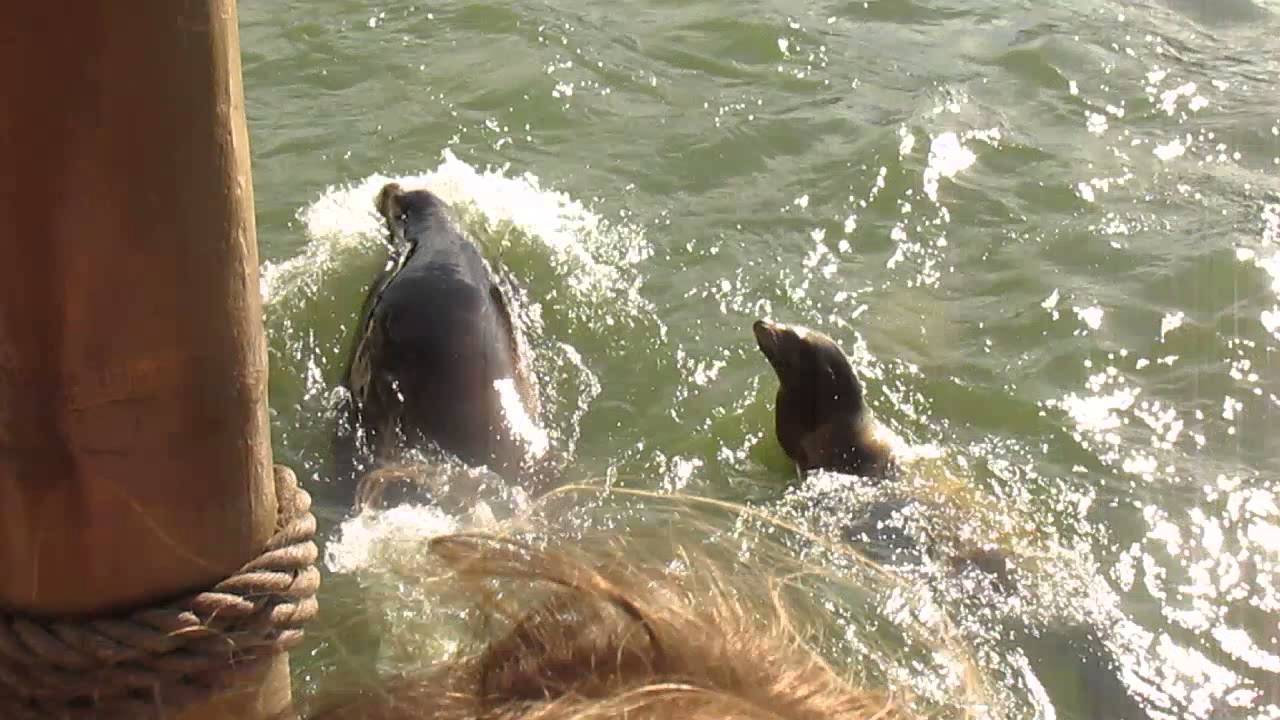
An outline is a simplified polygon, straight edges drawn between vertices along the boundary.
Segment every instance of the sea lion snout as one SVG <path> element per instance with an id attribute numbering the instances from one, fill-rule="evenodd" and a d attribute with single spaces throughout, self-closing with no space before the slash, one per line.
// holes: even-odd
<path id="1" fill-rule="evenodd" d="M 752 327 L 759 349 L 782 380 L 786 380 L 785 375 L 810 366 L 804 359 L 813 353 L 807 352 L 805 340 L 812 334 L 807 328 L 780 323 L 765 319 L 757 319 Z"/>
<path id="2" fill-rule="evenodd" d="M 770 320 L 760 319 L 753 323 L 752 329 L 758 345 L 761 351 L 772 364 L 778 350 L 777 325 Z"/>

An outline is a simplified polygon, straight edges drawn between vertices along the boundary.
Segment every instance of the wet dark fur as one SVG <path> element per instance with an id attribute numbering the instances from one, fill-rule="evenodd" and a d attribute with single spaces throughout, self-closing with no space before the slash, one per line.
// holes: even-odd
<path id="1" fill-rule="evenodd" d="M 760 349 L 776 372 L 780 385 L 776 396 L 775 423 L 778 442 L 801 471 L 827 470 L 870 477 L 883 477 L 894 470 L 891 448 L 875 435 L 875 425 L 865 405 L 862 385 L 844 353 L 829 337 L 814 331 L 799 332 L 791 327 L 759 319 L 752 327 Z"/>
<path id="2" fill-rule="evenodd" d="M 486 466 L 508 480 L 516 480 L 526 455 L 524 444 L 509 430 L 494 380 L 512 377 L 527 414 L 536 422 L 540 412 L 536 391 L 521 354 L 522 347 L 506 296 L 476 246 L 458 230 L 444 201 L 427 191 L 405 191 L 393 182 L 382 189 L 376 203 L 387 224 L 391 249 L 388 265 L 374 281 L 364 303 L 354 345 L 341 383 L 350 393 L 339 408 L 335 450 L 339 478 L 350 482 L 367 470 L 395 460 L 405 448 L 424 449 L 435 446 L 471 466 Z"/>

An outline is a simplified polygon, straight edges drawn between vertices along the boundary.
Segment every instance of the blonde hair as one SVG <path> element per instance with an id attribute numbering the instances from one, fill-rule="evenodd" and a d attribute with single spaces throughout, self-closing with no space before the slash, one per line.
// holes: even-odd
<path id="1" fill-rule="evenodd" d="M 674 565 L 633 562 L 620 552 L 607 553 L 602 563 L 577 550 L 551 550 L 511 537 L 485 533 L 456 533 L 431 539 L 427 552 L 447 568 L 450 582 L 474 599 L 488 643 L 415 676 L 398 678 L 383 686 L 331 697 L 311 720 L 567 720 L 711 718 L 897 719 L 909 717 L 899 700 L 885 691 L 861 687 L 841 675 L 807 644 L 775 581 L 760 583 L 758 578 L 732 578 L 685 551 Z"/>

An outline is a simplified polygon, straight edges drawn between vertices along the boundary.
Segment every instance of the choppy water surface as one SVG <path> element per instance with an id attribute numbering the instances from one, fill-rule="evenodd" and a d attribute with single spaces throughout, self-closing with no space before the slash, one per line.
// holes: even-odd
<path id="1" fill-rule="evenodd" d="M 384 258 L 372 197 L 386 179 L 432 188 L 457 206 L 491 261 L 518 277 L 554 441 L 573 450 L 572 477 L 633 489 L 747 501 L 816 534 L 842 532 L 886 494 L 912 499 L 903 531 L 951 556 L 991 543 L 1014 553 L 1014 590 L 936 559 L 905 565 L 892 588 L 854 581 L 842 627 L 851 655 L 927 696 L 945 691 L 945 664 L 914 663 L 910 652 L 862 653 L 888 617 L 908 639 L 935 610 L 945 615 L 992 683 L 992 713 L 1006 717 L 1280 718 L 1280 456 L 1275 418 L 1280 407 L 1280 8 L 1257 0 L 747 2 L 365 3 L 244 3 L 240 9 L 272 371 L 271 397 L 277 456 L 309 478 L 331 522 L 341 518 L 346 500 L 326 491 L 329 407 L 365 287 Z M 796 478 L 771 434 L 774 379 L 749 334 L 758 316 L 811 325 L 836 337 L 855 358 L 878 416 L 907 441 L 932 450 L 897 487 L 873 490 L 845 477 Z M 403 602 L 371 606 L 366 587 L 391 564 L 373 545 L 409 541 L 459 522 L 421 510 L 347 525 L 331 547 L 325 624 L 293 662 L 304 694 L 352 656 L 378 655 L 376 637 L 420 621 L 411 582 L 399 586 Z M 663 512 L 632 498 L 603 513 L 619 531 L 644 527 Z"/>

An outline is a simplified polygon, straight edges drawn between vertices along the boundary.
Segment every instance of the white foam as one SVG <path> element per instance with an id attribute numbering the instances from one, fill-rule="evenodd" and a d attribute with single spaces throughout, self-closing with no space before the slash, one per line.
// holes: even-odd
<path id="1" fill-rule="evenodd" d="M 1177 88 L 1163 92 L 1160 96 L 1160 108 L 1168 115 L 1173 115 L 1176 110 L 1177 102 L 1182 98 L 1190 99 L 1196 96 L 1197 90 L 1197 85 L 1193 82 L 1188 82 Z"/>
<path id="2" fill-rule="evenodd" d="M 905 127 L 899 129 L 900 141 L 898 153 L 900 157 L 904 157 L 912 151 L 915 145 L 916 139 L 913 133 Z"/>
<path id="3" fill-rule="evenodd" d="M 1280 339 L 1280 306 L 1270 310 L 1265 310 L 1261 312 L 1260 319 L 1265 329 L 1270 333 Z"/>
<path id="4" fill-rule="evenodd" d="M 1071 417 L 1080 430 L 1097 434 L 1116 429 L 1122 425 L 1121 413 L 1128 411 L 1136 400 L 1138 391 L 1128 388 L 1121 388 L 1107 395 L 1082 396 L 1071 392 L 1057 402 Z"/>
<path id="5" fill-rule="evenodd" d="M 1269 203 L 1264 206 L 1262 213 L 1263 232 L 1262 237 L 1262 250 L 1254 254 L 1254 264 L 1272 277 L 1272 292 L 1280 297 L 1280 203 Z"/>
<path id="6" fill-rule="evenodd" d="M 304 210 L 301 216 L 310 241 L 299 255 L 279 263 L 265 262 L 260 270 L 260 290 L 264 303 L 271 304 L 298 291 L 313 285 L 343 259 L 365 253 L 381 245 L 382 224 L 373 204 L 374 193 L 391 178 L 376 176 L 366 180 L 362 186 L 373 188 L 362 196 L 363 203 L 355 203 L 352 191 L 336 192 L 332 188 Z"/>
<path id="7" fill-rule="evenodd" d="M 479 170 L 456 157 L 449 149 L 443 150 L 438 168 L 422 174 L 392 177 L 377 173 L 350 185 L 329 187 L 298 215 L 310 241 L 300 255 L 280 263 L 265 263 L 261 275 L 264 301 L 271 304 L 301 284 L 308 284 L 346 254 L 369 251 L 382 244 L 383 222 L 374 207 L 374 197 L 385 183 L 395 181 L 407 190 L 427 188 L 464 214 L 468 211 L 480 213 L 491 227 L 509 224 L 549 250 L 572 290 L 599 297 L 615 297 L 623 283 L 617 265 L 638 263 L 651 253 L 640 232 L 628 227 L 613 226 L 567 194 L 542 188 L 538 178 L 530 173 L 508 177 L 505 168 Z M 598 261 L 593 252 L 605 257 Z"/>
<path id="8" fill-rule="evenodd" d="M 457 521 L 438 508 L 412 505 L 402 505 L 383 511 L 368 511 L 347 520 L 340 526 L 337 538 L 328 544 L 325 551 L 325 564 L 331 572 L 351 573 L 382 565 L 384 554 L 408 543 L 419 543 L 433 537 L 455 531 L 459 528 Z"/>
<path id="9" fill-rule="evenodd" d="M 535 458 L 543 457 L 549 448 L 549 440 L 547 432 L 528 415 L 513 378 L 503 378 L 493 381 L 493 387 L 498 394 L 508 428 L 527 445 L 529 454 Z"/>
<path id="10" fill-rule="evenodd" d="M 1267 203 L 1262 210 L 1262 221 L 1263 227 L 1261 248 L 1255 251 L 1247 248 L 1238 249 L 1237 254 L 1238 259 L 1252 261 L 1254 265 L 1270 276 L 1272 293 L 1280 297 L 1280 203 Z M 1280 340 L 1280 304 L 1270 309 L 1261 311 L 1259 318 L 1264 328 L 1278 340 Z M 1247 253 L 1239 252 L 1248 249 Z"/>
<path id="11" fill-rule="evenodd" d="M 1185 320 L 1185 313 L 1181 311 L 1167 313 L 1161 320 L 1160 335 L 1162 343 L 1169 333 L 1183 325 Z"/>
<path id="12" fill-rule="evenodd" d="M 940 179 L 953 177 L 962 171 L 972 166 L 976 160 L 976 155 L 964 145 L 956 133 L 947 131 L 932 139 L 929 152 L 928 163 L 923 175 L 923 190 L 928 197 L 937 204 L 938 198 L 938 188 Z"/>
<path id="13" fill-rule="evenodd" d="M 1041 303 L 1041 307 L 1050 311 L 1054 310 L 1057 306 L 1060 300 L 1060 291 L 1056 287 L 1053 292 L 1043 301 Z"/>
<path id="14" fill-rule="evenodd" d="M 1105 115 L 1098 113 L 1086 112 L 1086 129 L 1092 134 L 1102 136 L 1108 128 L 1108 121 Z"/>
<path id="15" fill-rule="evenodd" d="M 1153 149 L 1153 154 L 1159 159 L 1166 162 L 1177 158 L 1185 154 L 1187 148 L 1180 139 L 1176 139 L 1167 143 L 1156 145 Z"/>
<path id="16" fill-rule="evenodd" d="M 1100 328 L 1105 314 L 1104 310 L 1096 305 L 1084 308 L 1073 308 L 1076 316 L 1091 329 L 1096 330 Z"/>

